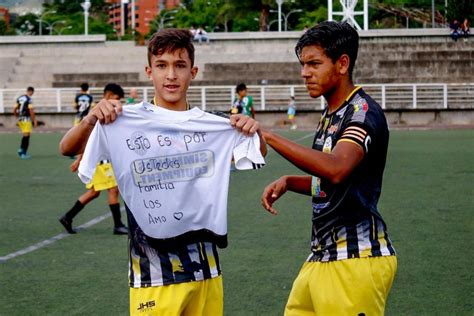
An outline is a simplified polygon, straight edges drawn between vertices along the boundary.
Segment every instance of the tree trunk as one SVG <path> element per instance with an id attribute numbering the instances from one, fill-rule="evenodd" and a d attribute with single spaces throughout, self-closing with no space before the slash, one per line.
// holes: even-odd
<path id="1" fill-rule="evenodd" d="M 261 8 L 260 16 L 259 21 L 260 28 L 258 29 L 261 31 L 268 31 L 268 21 L 270 6 L 268 5 L 263 4 Z"/>

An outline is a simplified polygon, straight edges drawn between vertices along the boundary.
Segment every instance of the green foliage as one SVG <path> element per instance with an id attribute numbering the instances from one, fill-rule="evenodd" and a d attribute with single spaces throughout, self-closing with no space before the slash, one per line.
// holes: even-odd
<path id="1" fill-rule="evenodd" d="M 235 32 L 267 30 L 271 24 L 270 30 L 277 31 L 277 12 L 272 12 L 278 8 L 276 0 L 182 0 L 181 5 L 176 8 L 177 13 L 169 12 L 163 22 L 165 27 L 179 27 L 186 28 L 202 26 L 209 32 Z M 395 9 L 405 9 L 415 13 L 423 12 L 428 23 L 431 12 L 431 6 L 432 0 L 380 0 L 370 1 L 369 14 L 370 28 L 406 28 L 407 19 L 403 15 L 385 10 L 378 5 L 389 6 Z M 49 34 L 48 25 L 64 19 L 65 23 L 54 23 L 53 34 L 83 34 L 84 30 L 84 18 L 81 3 L 85 0 L 53 0 L 43 5 L 43 12 L 56 10 L 57 14 L 48 14 L 44 18 L 42 33 Z M 282 13 L 286 14 L 293 10 L 303 10 L 290 15 L 288 19 L 288 30 L 301 30 L 306 26 L 311 26 L 327 19 L 327 0 L 286 0 L 282 6 Z M 91 4 L 89 20 L 89 34 L 106 34 L 108 39 L 118 39 L 117 35 L 108 23 L 108 9 L 110 5 L 103 0 L 91 0 Z M 444 1 L 435 1 L 438 16 L 445 16 L 448 22 L 454 19 L 463 20 L 466 16 L 471 22 L 474 18 L 474 1 L 464 0 L 457 1 L 449 0 L 447 11 L 444 7 Z M 12 27 L 18 34 L 39 34 L 38 17 L 32 14 L 28 14 L 17 18 Z M 159 27 L 163 15 L 167 11 L 163 11 L 151 24 L 150 33 L 154 33 Z M 422 27 L 427 22 L 422 22 L 409 18 L 409 27 Z M 341 6 L 338 1 L 334 1 L 334 10 L 341 10 Z M 355 9 L 362 10 L 362 0 Z M 362 25 L 362 17 L 357 17 L 358 24 Z M 130 33 L 121 39 L 132 38 Z M 29 20 L 29 25 L 24 24 Z M 284 20 L 281 27 L 284 28 Z"/>
<path id="2" fill-rule="evenodd" d="M 0 35 L 15 35 L 15 31 L 11 28 L 7 28 L 7 25 L 5 21 L 4 20 L 0 20 Z"/>
<path id="3" fill-rule="evenodd" d="M 447 15 L 448 21 L 452 21 L 452 20 L 456 19 L 462 22 L 464 18 L 468 18 L 471 23 L 471 25 L 474 20 L 474 2 L 471 0 L 461 0 L 457 1 L 450 1 L 449 4 L 449 10 Z"/>

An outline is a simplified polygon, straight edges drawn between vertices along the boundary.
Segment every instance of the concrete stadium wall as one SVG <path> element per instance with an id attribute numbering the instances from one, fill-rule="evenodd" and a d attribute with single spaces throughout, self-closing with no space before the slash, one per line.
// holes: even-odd
<path id="1" fill-rule="evenodd" d="M 135 46 L 133 42 L 107 42 L 104 35 L 92 36 L 8 36 L 0 37 L 0 88 L 23 88 L 29 84 L 38 88 L 75 86 L 83 80 L 81 74 L 102 74 L 108 77 L 97 84 L 107 81 L 114 81 L 127 86 L 140 86 L 151 85 L 144 73 L 144 67 L 146 63 L 146 47 Z M 354 75 L 357 83 L 473 82 L 473 73 L 467 70 L 474 68 L 474 41 L 459 41 L 455 43 L 449 38 L 447 29 L 393 29 L 361 31 L 360 51 Z M 294 47 L 302 32 L 245 32 L 241 33 L 210 33 L 211 44 L 196 44 L 196 65 L 200 68 L 195 85 L 235 84 L 239 80 L 254 84 L 275 78 L 283 82 L 277 84 L 301 83 L 298 64 L 294 52 Z M 236 63 L 247 63 L 255 67 L 255 71 L 245 70 L 241 73 L 236 72 L 231 66 Z M 275 75 L 285 71 L 285 77 Z M 288 68 L 282 69 L 282 64 L 289 64 Z M 74 73 L 79 76 L 74 79 Z"/>

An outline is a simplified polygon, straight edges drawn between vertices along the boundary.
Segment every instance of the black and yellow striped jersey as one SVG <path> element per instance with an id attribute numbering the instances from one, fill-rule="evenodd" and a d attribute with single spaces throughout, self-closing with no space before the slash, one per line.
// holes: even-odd
<path id="1" fill-rule="evenodd" d="M 23 95 L 17 98 L 15 108 L 19 109 L 18 110 L 18 114 L 20 119 L 30 118 L 31 117 L 30 110 L 33 106 L 31 97 L 27 95 Z"/>
<path id="2" fill-rule="evenodd" d="M 91 107 L 93 103 L 93 98 L 90 94 L 84 93 L 80 93 L 76 95 L 75 99 L 75 103 L 76 117 L 79 121 L 81 120 L 88 114 Z"/>
<path id="3" fill-rule="evenodd" d="M 389 133 L 386 120 L 383 111 L 379 105 L 358 86 L 340 107 L 331 114 L 326 108 L 318 125 L 313 145 L 313 149 L 327 153 L 331 152 L 337 143 L 345 141 L 357 144 L 363 148 L 365 155 L 362 161 L 342 183 L 335 185 L 323 177 L 312 177 L 313 214 L 312 243 L 312 252 L 307 261 L 332 261 L 353 258 L 392 255 L 396 254 L 387 233 L 387 228 L 377 208 L 377 204 L 381 191 L 383 173 L 385 165 L 388 145 Z"/>
<path id="4" fill-rule="evenodd" d="M 161 243 L 155 243 L 153 239 L 146 236 L 136 222 L 127 206 L 129 233 L 129 286 L 135 288 L 166 285 L 194 281 L 198 281 L 213 278 L 221 275 L 221 271 L 216 243 L 211 242 L 198 242 L 186 244 L 167 246 Z"/>

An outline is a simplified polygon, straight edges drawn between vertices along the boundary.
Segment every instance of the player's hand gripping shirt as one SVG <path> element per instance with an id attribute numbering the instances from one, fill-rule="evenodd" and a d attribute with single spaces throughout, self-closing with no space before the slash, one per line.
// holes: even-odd
<path id="1" fill-rule="evenodd" d="M 255 169 L 263 166 L 264 160 L 260 152 L 260 144 L 258 134 L 248 138 L 232 128 L 227 119 L 204 112 L 197 108 L 187 111 L 172 111 L 143 102 L 136 105 L 124 107 L 122 115 L 112 124 L 106 125 L 97 124 L 89 138 L 79 169 L 79 175 L 83 182 L 89 182 L 93 175 L 97 161 L 107 159 L 111 161 L 122 197 L 138 225 L 146 236 L 159 242 L 183 244 L 199 241 L 214 241 L 221 247 L 227 246 L 227 198 L 231 159 L 234 158 L 237 169 Z"/>
<path id="2" fill-rule="evenodd" d="M 330 153 L 338 142 L 350 142 L 362 147 L 365 153 L 364 158 L 347 179 L 342 183 L 335 185 L 323 178 L 313 177 L 312 181 L 313 211 L 312 253 L 309 257 L 308 261 L 327 261 L 340 260 L 349 258 L 394 255 L 395 252 L 388 237 L 385 224 L 377 208 L 377 204 L 381 191 L 383 172 L 385 166 L 388 143 L 389 133 L 386 121 L 383 111 L 377 103 L 360 88 L 355 91 L 338 110 L 330 114 L 327 108 L 323 113 L 314 140 L 313 149 L 324 152 Z"/>

